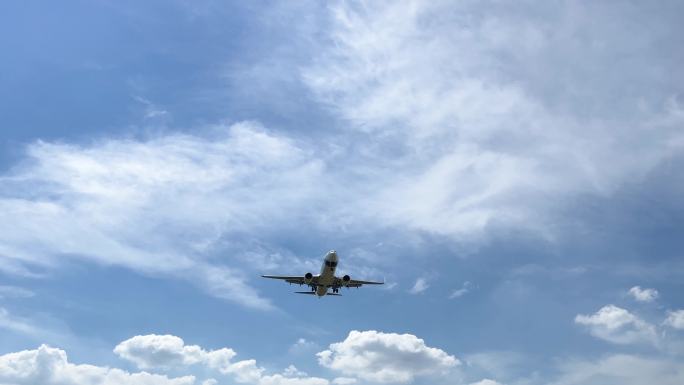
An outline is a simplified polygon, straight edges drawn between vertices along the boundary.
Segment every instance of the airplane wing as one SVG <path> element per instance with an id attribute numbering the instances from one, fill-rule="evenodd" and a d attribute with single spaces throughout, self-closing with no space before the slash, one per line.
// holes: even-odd
<path id="1" fill-rule="evenodd" d="M 385 283 L 383 282 L 366 281 L 358 280 L 353 280 L 352 278 L 346 286 L 349 287 L 360 287 L 363 285 L 381 285 Z"/>
<path id="2" fill-rule="evenodd" d="M 262 277 L 267 278 L 283 280 L 289 283 L 297 284 L 301 285 L 306 284 L 305 279 L 303 276 L 282 276 L 266 275 L 262 275 Z M 315 283 L 317 282 L 318 278 L 317 276 L 313 276 L 311 283 Z"/>

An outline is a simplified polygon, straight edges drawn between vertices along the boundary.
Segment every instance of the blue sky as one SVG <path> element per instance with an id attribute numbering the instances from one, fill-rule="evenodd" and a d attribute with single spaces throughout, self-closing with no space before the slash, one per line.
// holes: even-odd
<path id="1" fill-rule="evenodd" d="M 75 1 L 60 2 L 12 1 L 0 5 L 0 328 L 0 384 L 303 385 L 392 384 L 534 385 L 684 383 L 684 203 L 684 91 L 681 2 L 592 4 L 560 1 L 363 2 Z M 258 277 L 262 274 L 315 274 L 327 249 L 340 253 L 340 271 L 360 279 L 386 279 L 385 287 L 367 287 L 318 300 L 290 293 L 297 288 Z"/>

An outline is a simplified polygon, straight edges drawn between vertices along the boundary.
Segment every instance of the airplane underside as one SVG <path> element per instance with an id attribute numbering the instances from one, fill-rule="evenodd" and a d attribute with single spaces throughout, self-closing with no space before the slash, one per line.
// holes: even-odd
<path id="1" fill-rule="evenodd" d="M 299 294 L 316 295 L 319 297 L 322 297 L 326 295 L 340 296 L 339 291 L 340 287 L 333 286 L 313 285 L 308 286 L 312 289 L 309 291 L 302 291 L 294 292 Z M 332 292 L 328 292 L 328 288 L 332 288 Z"/>

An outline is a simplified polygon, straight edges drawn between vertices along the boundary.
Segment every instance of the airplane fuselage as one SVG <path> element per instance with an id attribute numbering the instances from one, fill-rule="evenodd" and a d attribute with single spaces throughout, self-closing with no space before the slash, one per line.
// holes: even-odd
<path id="1" fill-rule="evenodd" d="M 339 260 L 337 254 L 333 249 L 325 255 L 324 262 L 323 262 L 318 279 L 318 283 L 316 287 L 316 294 L 318 297 L 322 297 L 326 295 L 329 287 L 333 286 L 336 279 L 335 274 L 336 268 Z"/>

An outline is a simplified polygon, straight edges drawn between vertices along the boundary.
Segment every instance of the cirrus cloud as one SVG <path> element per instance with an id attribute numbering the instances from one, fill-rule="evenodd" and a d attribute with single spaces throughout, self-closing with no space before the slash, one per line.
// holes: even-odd
<path id="1" fill-rule="evenodd" d="M 684 110 L 678 93 L 684 86 L 679 78 L 674 86 L 653 88 L 662 81 L 659 75 L 642 71 L 656 62 L 668 73 L 679 69 L 657 48 L 666 42 L 674 51 L 679 42 L 649 33 L 640 34 L 640 43 L 625 47 L 622 29 L 615 29 L 588 16 L 602 9 L 593 3 L 544 7 L 544 17 L 539 19 L 539 3 L 525 1 L 517 5 L 516 12 L 506 12 L 508 6 L 495 2 L 410 1 L 401 3 L 383 2 L 364 3 L 342 2 L 330 5 L 330 28 L 317 56 L 302 74 L 313 94 L 347 123 L 349 130 L 366 135 L 375 148 L 393 147 L 394 177 L 388 177 L 371 208 L 378 218 L 393 224 L 463 239 L 478 238 L 492 223 L 523 227 L 549 237 L 561 237 L 548 226 L 564 220 L 554 214 L 568 197 L 584 195 L 607 196 L 617 193 L 622 185 L 638 180 L 681 151 Z M 611 13 L 640 24 L 640 6 L 615 6 Z M 633 49 L 635 62 L 606 60 Z M 610 72 L 624 76 L 602 76 L 606 62 L 617 64 Z M 553 68 L 557 71 L 536 71 L 540 68 Z"/>
<path id="2" fill-rule="evenodd" d="M 269 309 L 273 306 L 248 284 L 235 258 L 216 258 L 216 251 L 229 234 L 255 231 L 265 224 L 285 220 L 286 214 L 280 208 L 303 202 L 310 196 L 309 181 L 320 175 L 321 163 L 290 139 L 270 133 L 255 123 L 245 122 L 214 128 L 214 133 L 205 137 L 175 134 L 144 140 L 111 139 L 82 146 L 37 141 L 28 148 L 28 159 L 0 178 L 0 214 L 4 219 L 0 225 L 0 262 L 18 266 L 16 272 L 57 269 L 64 258 L 112 266 L 122 266 L 146 274 L 174 277 L 195 282 L 211 294 L 256 309 Z"/>

